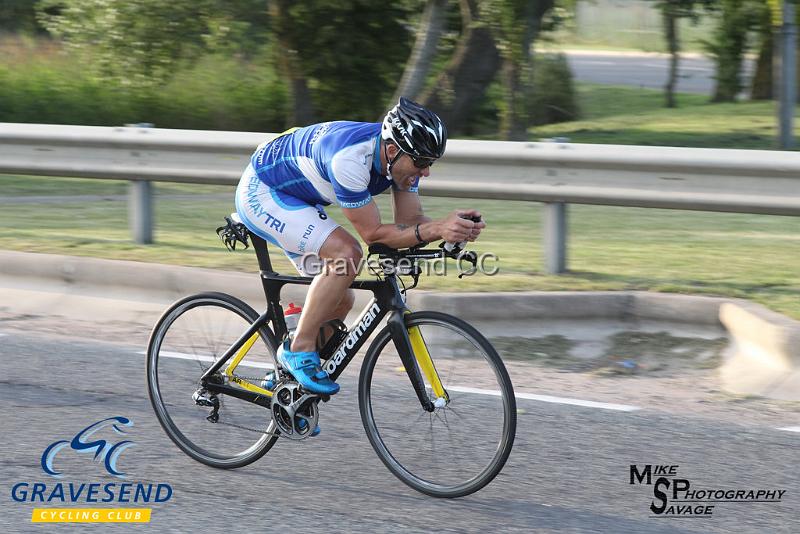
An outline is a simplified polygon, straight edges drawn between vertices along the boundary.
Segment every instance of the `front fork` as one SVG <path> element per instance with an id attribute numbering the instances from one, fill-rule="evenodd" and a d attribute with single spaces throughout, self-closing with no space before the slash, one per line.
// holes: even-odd
<path id="1" fill-rule="evenodd" d="M 407 327 L 405 323 L 405 315 L 411 313 L 407 310 L 393 312 L 387 320 L 395 347 L 421 404 L 426 411 L 431 412 L 446 405 L 450 399 L 443 387 L 420 331 L 418 327 Z M 420 368 L 430 384 L 436 397 L 433 403 L 428 396 Z"/>

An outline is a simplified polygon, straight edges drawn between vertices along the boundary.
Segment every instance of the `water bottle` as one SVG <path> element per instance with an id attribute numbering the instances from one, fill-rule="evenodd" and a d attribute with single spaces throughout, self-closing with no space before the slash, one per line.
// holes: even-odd
<path id="1" fill-rule="evenodd" d="M 294 303 L 290 303 L 288 308 L 284 312 L 284 318 L 286 325 L 289 339 L 293 339 L 294 333 L 298 325 L 302 310 L 301 306 L 295 306 Z"/>
<path id="2" fill-rule="evenodd" d="M 298 325 L 302 310 L 301 306 L 296 306 L 291 302 L 284 312 L 284 320 L 287 328 L 288 338 L 289 340 L 293 339 L 296 329 Z M 265 389 L 272 390 L 275 384 L 275 371 L 269 371 L 261 385 Z"/>

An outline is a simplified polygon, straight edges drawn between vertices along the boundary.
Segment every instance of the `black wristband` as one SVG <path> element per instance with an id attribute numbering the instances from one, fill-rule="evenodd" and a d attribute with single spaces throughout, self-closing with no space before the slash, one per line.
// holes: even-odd
<path id="1" fill-rule="evenodd" d="M 420 225 L 422 223 L 418 223 L 415 227 L 415 236 L 418 240 L 418 244 L 427 244 L 427 243 L 424 239 L 423 240 L 419 231 Z"/>

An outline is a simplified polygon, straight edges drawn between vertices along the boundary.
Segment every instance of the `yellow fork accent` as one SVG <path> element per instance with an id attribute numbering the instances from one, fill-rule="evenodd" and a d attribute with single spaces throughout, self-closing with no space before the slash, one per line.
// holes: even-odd
<path id="1" fill-rule="evenodd" d="M 449 399 L 443 387 L 424 340 L 418 327 L 409 327 L 408 330 L 409 337 L 416 359 L 433 390 L 437 398 L 442 398 Z"/>
<path id="2" fill-rule="evenodd" d="M 224 373 L 231 382 L 235 383 L 245 389 L 250 391 L 271 397 L 274 394 L 270 391 L 255 385 L 242 379 L 233 376 L 233 371 L 238 365 L 259 338 L 259 334 L 256 332 L 246 341 L 225 369 Z"/>

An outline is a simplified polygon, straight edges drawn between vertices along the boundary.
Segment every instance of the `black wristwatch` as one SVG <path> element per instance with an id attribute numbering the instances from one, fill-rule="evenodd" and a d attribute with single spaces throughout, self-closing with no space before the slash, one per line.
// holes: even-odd
<path id="1" fill-rule="evenodd" d="M 428 244 L 428 242 L 423 239 L 422 238 L 419 230 L 421 222 L 415 225 L 415 236 L 418 240 L 418 244 L 415 246 L 423 246 Z"/>

